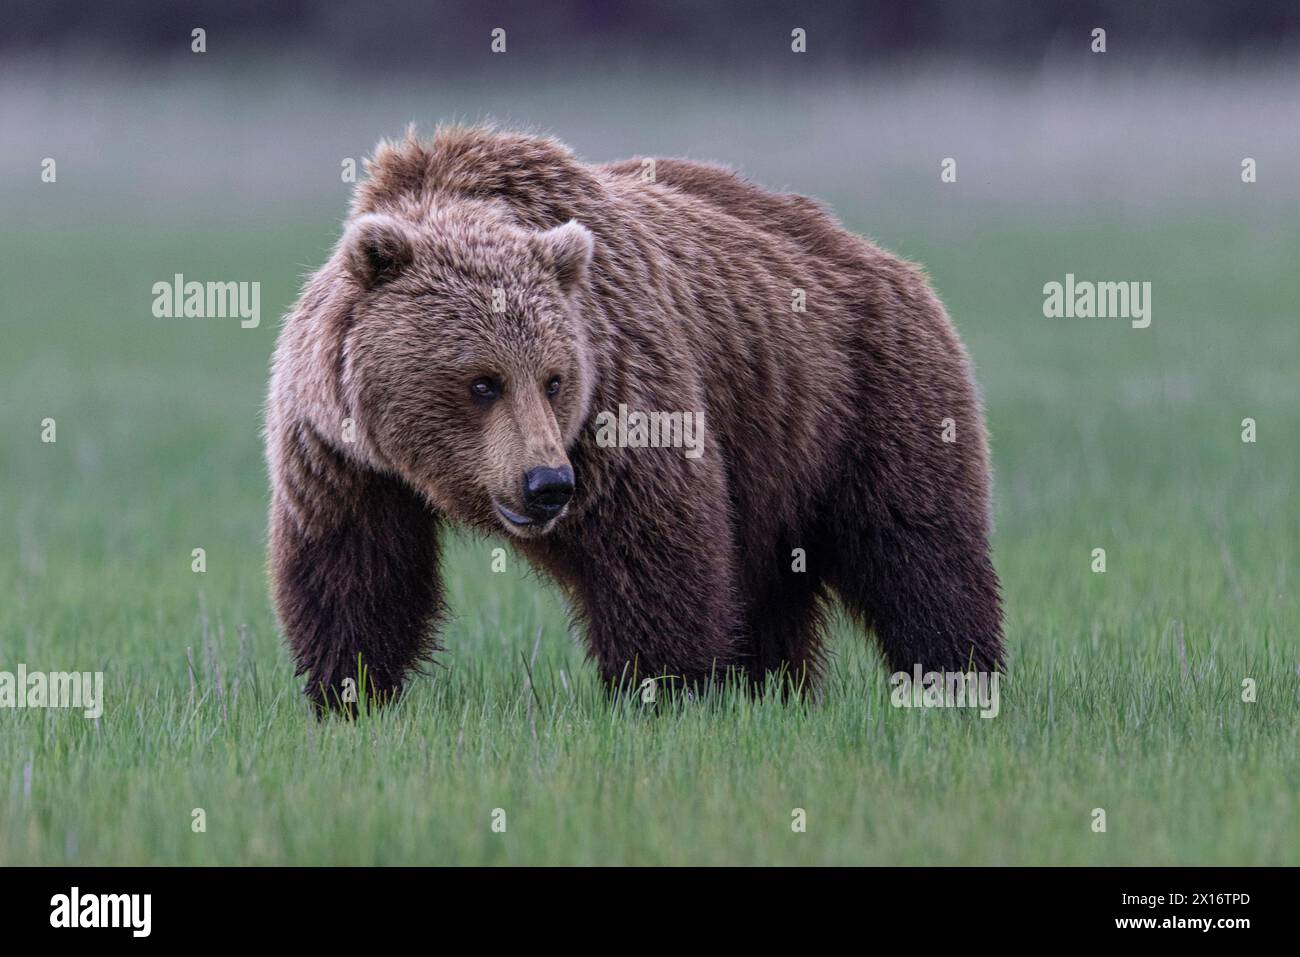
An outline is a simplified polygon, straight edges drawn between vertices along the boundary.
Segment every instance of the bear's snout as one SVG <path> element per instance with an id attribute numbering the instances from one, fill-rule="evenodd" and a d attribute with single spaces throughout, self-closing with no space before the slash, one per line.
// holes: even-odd
<path id="1" fill-rule="evenodd" d="M 558 468 L 538 467 L 528 470 L 523 476 L 523 500 L 528 517 L 537 522 L 546 522 L 558 515 L 569 501 L 574 491 L 573 473 L 570 466 L 565 465 Z"/>

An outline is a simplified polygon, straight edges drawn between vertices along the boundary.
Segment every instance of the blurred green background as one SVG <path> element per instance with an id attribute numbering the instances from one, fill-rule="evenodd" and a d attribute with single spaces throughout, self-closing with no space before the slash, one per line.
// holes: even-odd
<path id="1" fill-rule="evenodd" d="M 287 51 L 265 50 L 267 33 L 209 33 L 207 54 L 189 54 L 189 24 L 144 37 L 58 33 L 58 44 L 9 45 L 0 68 L 0 289 L 0 670 L 104 670 L 105 714 L 0 710 L 0 863 L 1297 863 L 1300 607 L 1296 596 L 1300 319 L 1300 77 L 1285 45 L 1247 34 L 1196 52 L 1112 27 L 1107 54 L 1089 53 L 1089 21 L 1023 26 L 1014 43 L 898 40 L 874 62 L 831 17 L 810 28 L 809 54 L 788 53 L 789 18 L 763 12 L 715 49 L 597 30 L 587 38 L 522 20 L 501 57 L 452 22 L 430 44 L 458 51 L 444 63 L 410 63 L 411 39 L 398 29 L 391 63 L 371 44 L 352 61 L 331 20 Z M 351 189 L 340 169 L 407 125 L 485 118 L 555 133 L 591 162 L 649 153 L 726 161 L 765 185 L 819 196 L 852 228 L 926 267 L 970 349 L 986 399 L 996 473 L 996 562 L 1004 581 L 1010 666 L 999 717 L 892 710 L 886 675 L 868 642 L 838 623 L 833 670 L 819 699 L 795 704 L 726 696 L 658 715 L 603 697 L 555 591 L 512 560 L 504 576 L 489 573 L 491 541 L 458 540 L 449 567 L 448 650 L 396 708 L 353 724 L 310 720 L 275 627 L 264 572 L 266 481 L 259 432 L 268 361 L 280 316 L 335 240 Z M 188 279 L 261 282 L 261 326 L 242 330 L 237 319 L 155 319 L 151 286 L 180 272 Z M 1065 277 L 1152 283 L 1153 322 L 1043 319 L 1043 285 Z M 575 58 L 536 53 L 562 33 Z M 57 420 L 57 443 L 39 441 L 43 418 Z M 939 181 L 945 157 L 957 159 L 957 183 Z M 792 809 L 808 811 L 807 833 L 790 831 Z M 1242 183 L 1242 158 L 1257 160 L 1258 182 Z M 193 548 L 207 550 L 207 573 L 190 571 Z M 1091 831 L 1093 808 L 1107 809 L 1107 833 Z M 507 811 L 507 833 L 491 832 L 492 809 Z M 1089 570 L 1096 547 L 1107 550 L 1106 574 Z M 1257 421 L 1258 441 L 1240 441 L 1245 417 Z M 41 182 L 43 158 L 57 161 L 57 181 Z M 208 831 L 191 831 L 191 810 L 202 807 Z"/>

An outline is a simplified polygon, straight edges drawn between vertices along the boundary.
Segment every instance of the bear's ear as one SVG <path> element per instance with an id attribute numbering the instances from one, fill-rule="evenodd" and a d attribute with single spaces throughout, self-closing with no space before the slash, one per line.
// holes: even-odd
<path id="1" fill-rule="evenodd" d="M 536 242 L 549 266 L 554 272 L 561 288 L 566 293 L 572 293 L 585 279 L 594 251 L 594 238 L 590 230 L 575 220 L 571 220 L 564 224 L 537 234 Z"/>
<path id="2" fill-rule="evenodd" d="M 343 240 L 344 260 L 348 271 L 363 288 L 368 289 L 397 277 L 414 259 L 414 239 L 405 225 L 394 216 L 371 213 L 360 216 L 350 224 Z"/>

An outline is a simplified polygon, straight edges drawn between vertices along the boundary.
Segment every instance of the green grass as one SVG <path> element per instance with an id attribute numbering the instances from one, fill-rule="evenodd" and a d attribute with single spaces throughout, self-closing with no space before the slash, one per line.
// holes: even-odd
<path id="1" fill-rule="evenodd" d="M 553 589 L 512 561 L 506 574 L 489 573 L 491 541 L 457 540 L 447 564 L 452 612 L 444 654 L 395 709 L 351 723 L 310 719 L 266 599 L 260 409 L 277 314 L 293 298 L 298 274 L 333 241 L 330 223 L 234 231 L 132 226 L 50 230 L 0 239 L 5 344 L 0 351 L 0 669 L 104 670 L 107 706 L 97 723 L 62 711 L 0 711 L 0 864 L 545 863 L 1300 864 L 1300 610 L 1294 579 L 1300 530 L 1297 375 L 1300 229 L 1211 219 L 1063 223 L 1009 218 L 953 243 L 938 231 L 906 232 L 846 211 L 846 219 L 927 266 L 973 352 L 987 401 L 997 474 L 996 561 L 1004 581 L 1011 662 L 998 718 L 892 709 L 886 675 L 869 644 L 840 624 L 824 694 L 798 705 L 736 696 L 675 705 L 659 716 L 604 698 Z M 1152 280 L 1155 321 L 1143 332 L 1122 322 L 1043 320 L 1041 285 L 1070 271 L 1082 278 Z M 262 280 L 262 328 L 245 332 L 235 320 L 154 320 L 149 286 L 179 271 L 198 279 Z M 58 443 L 38 441 L 43 417 L 57 419 Z M 1240 421 L 1256 418 L 1259 442 L 1240 442 Z M 1106 574 L 1089 571 L 1092 548 L 1107 549 Z M 190 572 L 192 548 L 207 549 L 207 573 Z M 191 809 L 206 810 L 207 833 L 191 832 Z M 807 833 L 791 832 L 794 807 L 807 810 Z M 1089 829 L 1096 807 L 1107 810 L 1106 834 Z M 492 832 L 493 809 L 506 810 L 507 833 Z M 1255 704 L 1240 700 L 1246 677 L 1259 686 Z"/>

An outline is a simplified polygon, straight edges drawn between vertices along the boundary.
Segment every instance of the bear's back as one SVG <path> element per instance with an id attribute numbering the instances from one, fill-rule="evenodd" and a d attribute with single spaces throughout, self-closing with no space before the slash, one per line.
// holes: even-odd
<path id="1" fill-rule="evenodd" d="M 731 168 L 718 164 L 675 158 L 634 158 L 594 167 L 598 172 L 616 179 L 656 183 L 708 204 L 717 210 L 763 232 L 793 240 L 810 255 L 838 260 L 859 256 L 870 247 L 865 240 L 846 231 L 817 200 L 799 194 L 773 192 L 751 182 Z"/>

